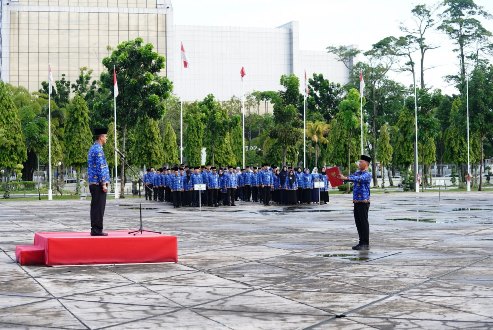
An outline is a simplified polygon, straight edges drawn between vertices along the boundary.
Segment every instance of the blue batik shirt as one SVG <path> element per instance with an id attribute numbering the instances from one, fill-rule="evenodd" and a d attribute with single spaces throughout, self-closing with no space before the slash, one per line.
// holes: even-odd
<path id="1" fill-rule="evenodd" d="M 370 203 L 370 185 L 372 177 L 370 173 L 366 171 L 357 171 L 348 177 L 349 181 L 354 182 L 353 193 L 353 202 L 361 203 L 361 202 L 365 203 Z"/>
<path id="2" fill-rule="evenodd" d="M 89 184 L 102 184 L 110 182 L 110 177 L 108 165 L 103 150 L 102 145 L 97 142 L 90 147 L 88 154 L 88 180 Z"/>

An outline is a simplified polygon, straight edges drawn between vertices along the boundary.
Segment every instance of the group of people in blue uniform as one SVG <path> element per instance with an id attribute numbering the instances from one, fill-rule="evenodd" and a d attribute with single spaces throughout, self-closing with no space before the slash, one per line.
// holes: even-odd
<path id="1" fill-rule="evenodd" d="M 319 174 L 317 167 L 312 170 L 284 166 L 280 168 L 265 164 L 261 167 L 248 166 L 243 169 L 231 167 L 218 168 L 213 166 L 191 167 L 183 165 L 170 168 L 165 167 L 156 169 L 148 168 L 143 178 L 146 200 L 172 203 L 175 208 L 186 206 L 196 207 L 200 205 L 213 207 L 224 206 L 236 206 L 235 201 L 254 202 L 266 204 L 288 205 L 322 203 L 326 204 L 329 200 L 329 183 L 323 167 Z M 320 181 L 324 184 L 313 184 Z"/>

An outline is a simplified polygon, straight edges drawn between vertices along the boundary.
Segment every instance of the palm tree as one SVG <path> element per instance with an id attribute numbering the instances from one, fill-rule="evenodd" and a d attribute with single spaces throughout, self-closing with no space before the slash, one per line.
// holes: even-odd
<path id="1" fill-rule="evenodd" d="M 324 122 L 320 121 L 311 122 L 309 121 L 306 126 L 306 135 L 308 139 L 310 139 L 315 149 L 315 167 L 318 167 L 318 161 L 320 150 L 320 144 L 327 144 L 328 142 L 327 137 L 329 133 L 330 129 L 330 125 Z"/>

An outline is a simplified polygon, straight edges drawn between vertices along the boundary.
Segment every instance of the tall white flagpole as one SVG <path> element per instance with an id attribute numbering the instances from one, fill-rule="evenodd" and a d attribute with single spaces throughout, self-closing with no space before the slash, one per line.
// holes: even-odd
<path id="1" fill-rule="evenodd" d="M 307 84 L 306 69 L 305 71 L 305 75 L 304 94 L 303 113 L 303 167 L 305 168 L 307 167 L 306 160 L 306 108 L 307 88 Z"/>
<path id="2" fill-rule="evenodd" d="M 182 95 L 180 98 L 180 163 L 183 164 L 183 93 L 182 91 Z M 180 69 L 181 83 L 182 87 L 184 85 L 183 80 L 183 70 L 184 68 L 188 68 L 188 62 L 183 44 L 182 41 L 180 46 L 181 56 L 181 62 Z"/>
<path id="3" fill-rule="evenodd" d="M 361 155 L 365 154 L 364 153 L 363 133 L 363 100 L 364 86 L 364 81 L 362 73 L 362 71 L 360 71 L 360 147 Z"/>
<path id="4" fill-rule="evenodd" d="M 467 118 L 466 116 L 467 122 L 466 120 L 467 128 L 467 168 L 466 187 L 466 191 L 470 192 L 471 190 L 471 180 L 470 175 L 471 177 L 470 153 L 470 129 L 469 124 L 470 126 L 469 119 L 469 85 L 468 80 L 469 82 L 469 78 L 466 74 L 466 104 Z"/>
<path id="5" fill-rule="evenodd" d="M 242 159 L 243 169 L 245 168 L 245 116 L 244 97 L 244 85 L 243 76 L 242 79 L 242 83 L 241 81 L 242 89 L 242 96 L 241 100 L 242 114 L 242 151 L 243 151 L 242 155 Z"/>
<path id="6" fill-rule="evenodd" d="M 413 71 L 414 94 L 415 108 L 415 148 L 414 157 L 415 165 L 414 163 L 415 179 L 415 193 L 419 193 L 419 176 L 418 169 L 419 171 L 418 162 L 418 114 L 417 109 L 418 111 L 417 100 L 417 90 L 415 74 Z"/>
<path id="7" fill-rule="evenodd" d="M 52 200 L 53 199 L 52 192 L 52 168 L 51 163 L 52 165 L 51 148 L 51 104 L 52 78 L 51 65 L 49 64 L 49 90 L 48 97 L 49 95 L 48 101 L 49 99 L 48 106 L 48 135 L 49 139 L 48 152 L 48 182 L 49 180 L 48 189 L 48 200 Z"/>
<path id="8" fill-rule="evenodd" d="M 183 102 L 184 101 L 180 100 L 180 164 L 183 164 Z"/>
<path id="9" fill-rule="evenodd" d="M 118 178 L 117 165 L 118 167 L 117 148 L 117 122 L 116 118 L 117 114 L 116 109 L 116 99 L 118 95 L 119 91 L 118 90 L 116 74 L 116 69 L 114 65 L 114 153 L 115 167 L 114 165 L 115 175 L 114 198 L 119 200 Z M 124 182 L 121 183 L 124 185 Z"/>

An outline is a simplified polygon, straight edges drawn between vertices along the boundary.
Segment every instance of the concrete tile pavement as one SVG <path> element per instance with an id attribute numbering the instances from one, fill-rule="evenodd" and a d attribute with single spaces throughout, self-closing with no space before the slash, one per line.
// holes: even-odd
<path id="1" fill-rule="evenodd" d="M 330 204 L 293 207 L 269 206 L 241 202 L 236 208 L 174 209 L 168 205 L 134 199 L 108 200 L 104 227 L 114 230 L 138 228 L 138 205 L 143 202 L 143 220 L 146 228 L 179 236 L 179 260 L 178 264 L 111 265 L 64 267 L 21 267 L 14 262 L 15 244 L 31 244 L 34 231 L 87 231 L 89 226 L 89 201 L 0 201 L 0 328 L 117 329 L 335 329 L 364 329 L 425 328 L 430 329 L 493 328 L 493 223 L 491 193 L 442 193 L 439 201 L 437 192 L 374 194 L 370 211 L 371 251 L 351 251 L 357 236 L 353 220 L 351 198 L 347 195 L 332 195 Z"/>

